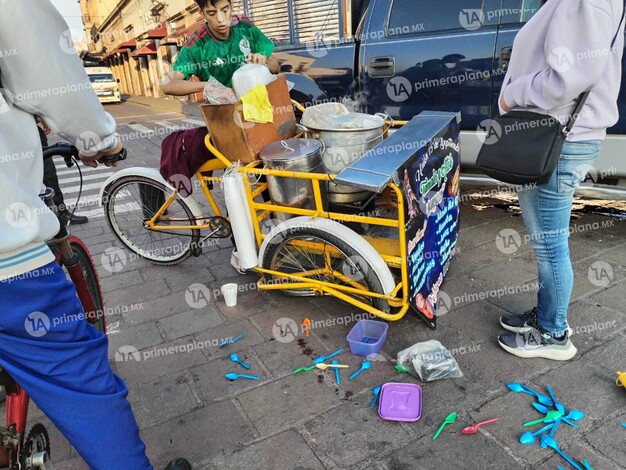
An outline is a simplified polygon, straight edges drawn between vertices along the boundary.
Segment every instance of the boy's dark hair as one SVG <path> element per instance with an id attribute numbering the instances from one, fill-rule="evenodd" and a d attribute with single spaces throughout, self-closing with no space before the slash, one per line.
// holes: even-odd
<path id="1" fill-rule="evenodd" d="M 207 5 L 209 3 L 214 6 L 220 0 L 195 0 L 201 10 L 205 8 Z M 227 0 L 229 1 L 230 4 L 231 2 L 231 0 Z"/>

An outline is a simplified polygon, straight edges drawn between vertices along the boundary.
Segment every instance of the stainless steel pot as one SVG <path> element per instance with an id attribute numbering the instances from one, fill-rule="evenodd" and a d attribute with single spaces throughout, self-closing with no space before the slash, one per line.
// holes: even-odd
<path id="1" fill-rule="evenodd" d="M 312 139 L 287 139 L 267 145 L 260 152 L 260 157 L 268 169 L 310 173 L 325 173 L 324 166 L 322 160 L 322 142 Z M 278 205 L 310 209 L 315 209 L 313 186 L 311 180 L 305 179 L 269 176 L 268 174 L 267 180 L 271 201 Z M 295 216 L 284 213 L 276 213 L 276 219 L 283 221 Z M 326 185 L 321 182 L 322 200 L 326 198 Z"/>
<path id="2" fill-rule="evenodd" d="M 384 127 L 388 116 L 380 114 L 374 115 L 351 113 L 346 118 L 354 118 L 365 117 L 372 123 L 365 127 L 356 129 L 348 128 L 344 129 L 338 128 L 334 129 L 308 127 L 301 125 L 308 137 L 321 140 L 324 144 L 325 149 L 322 154 L 322 158 L 326 172 L 330 174 L 337 174 L 364 155 L 369 150 L 379 144 L 383 139 Z M 331 182 L 328 188 L 328 198 L 330 202 L 343 203 L 358 202 L 370 197 L 371 193 L 349 186 L 336 184 Z"/>

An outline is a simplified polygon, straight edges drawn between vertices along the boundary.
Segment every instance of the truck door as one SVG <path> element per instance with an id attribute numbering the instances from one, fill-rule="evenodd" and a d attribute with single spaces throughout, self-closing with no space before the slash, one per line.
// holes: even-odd
<path id="1" fill-rule="evenodd" d="M 476 129 L 481 121 L 490 117 L 493 97 L 494 54 L 502 0 L 448 0 L 442 3 L 429 0 L 376 0 L 371 3 L 367 21 L 361 37 L 359 77 L 367 112 L 384 112 L 397 119 L 409 119 L 424 110 L 462 111 L 462 129 Z"/>

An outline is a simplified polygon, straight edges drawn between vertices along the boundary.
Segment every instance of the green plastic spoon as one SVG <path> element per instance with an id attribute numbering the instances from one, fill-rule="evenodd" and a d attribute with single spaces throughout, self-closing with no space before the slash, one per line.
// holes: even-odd
<path id="1" fill-rule="evenodd" d="M 312 365 L 314 366 L 306 367 L 307 368 L 303 367 L 299 368 L 293 371 L 292 375 L 294 375 L 304 371 L 308 371 L 312 370 L 316 368 L 316 365 Z"/>
<path id="2" fill-rule="evenodd" d="M 440 434 L 443 430 L 446 425 L 454 424 L 457 418 L 457 413 L 453 412 L 446 417 L 444 421 L 435 434 L 432 439 L 433 441 L 438 438 Z"/>
<path id="3" fill-rule="evenodd" d="M 524 427 L 528 427 L 533 426 L 537 424 L 549 422 L 553 422 L 557 420 L 563 416 L 563 415 L 560 411 L 554 410 L 550 410 L 546 415 L 544 418 L 528 422 L 523 425 Z"/>

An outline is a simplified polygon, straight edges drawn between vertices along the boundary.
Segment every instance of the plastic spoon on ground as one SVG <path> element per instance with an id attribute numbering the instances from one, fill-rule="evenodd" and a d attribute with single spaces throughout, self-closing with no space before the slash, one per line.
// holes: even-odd
<path id="1" fill-rule="evenodd" d="M 448 425 L 452 424 L 456 421 L 457 417 L 457 414 L 458 413 L 454 412 L 448 415 L 435 434 L 432 439 L 433 441 L 437 439 L 447 424 Z"/>
<path id="2" fill-rule="evenodd" d="M 546 387 L 555 406 L 557 410 L 563 414 L 565 414 L 565 409 L 564 405 L 558 402 L 550 385 L 548 384 Z"/>
<path id="3" fill-rule="evenodd" d="M 319 364 L 315 364 L 315 367 L 322 370 L 325 370 L 330 368 L 335 369 L 343 368 L 347 368 L 350 366 L 346 365 L 340 364 L 331 363 L 333 364 L 317 363 Z"/>
<path id="4" fill-rule="evenodd" d="M 221 348 L 229 344 L 232 344 L 245 336 L 245 333 L 243 333 L 238 336 L 232 339 L 226 340 L 219 345 L 218 348 Z"/>
<path id="5" fill-rule="evenodd" d="M 550 410 L 544 418 L 527 422 L 523 424 L 524 427 L 528 427 L 533 426 L 537 424 L 549 422 L 554 422 L 561 418 L 562 418 L 563 414 L 559 411 L 555 410 Z"/>
<path id="6" fill-rule="evenodd" d="M 362 362 L 362 364 L 360 369 L 350 376 L 349 380 L 352 380 L 358 376 L 362 371 L 370 369 L 372 367 L 372 363 L 370 361 L 366 360 Z"/>
<path id="7" fill-rule="evenodd" d="M 541 447 L 546 448 L 548 447 L 554 450 L 564 459 L 571 465 L 578 470 L 583 470 L 578 463 L 573 460 L 568 456 L 562 452 L 556 440 L 549 436 L 545 435 L 541 437 Z"/>
<path id="8" fill-rule="evenodd" d="M 524 393 L 533 396 L 543 405 L 547 406 L 551 406 L 554 404 L 550 398 L 546 397 L 523 385 L 518 383 L 510 383 L 506 385 L 512 392 L 517 393 Z"/>
<path id="9" fill-rule="evenodd" d="M 465 427 L 462 431 L 463 434 L 475 434 L 478 432 L 478 428 L 481 426 L 492 423 L 497 422 L 499 418 L 494 418 L 494 419 L 483 421 L 471 426 Z"/>
<path id="10" fill-rule="evenodd" d="M 335 369 L 336 384 L 339 385 L 341 384 L 340 373 L 340 369 L 336 368 Z M 337 365 L 339 364 L 337 360 L 333 360 L 332 363 L 333 365 Z"/>
<path id="11" fill-rule="evenodd" d="M 313 364 L 317 364 L 323 362 L 336 356 L 344 352 L 343 348 L 340 349 L 327 356 L 322 355 L 318 357 L 313 360 Z"/>
<path id="12" fill-rule="evenodd" d="M 230 355 L 230 360 L 241 365 L 242 366 L 246 369 L 250 369 L 250 366 L 240 359 L 237 354 L 234 353 Z"/>
<path id="13" fill-rule="evenodd" d="M 577 410 L 571 410 L 567 416 L 561 418 L 561 420 L 567 423 L 571 427 L 577 428 L 579 427 L 569 420 L 578 421 L 584 417 L 584 412 Z M 551 411 L 546 407 L 542 405 L 537 403 L 533 403 L 532 405 L 535 409 L 541 413 L 546 414 Z"/>
<path id="14" fill-rule="evenodd" d="M 374 397 L 372 401 L 371 400 L 370 408 L 374 408 L 375 405 L 377 401 L 381 388 L 381 386 L 379 385 L 375 387 L 374 388 L 372 391 Z"/>
<path id="15" fill-rule="evenodd" d="M 302 367 L 297 369 L 293 371 L 292 375 L 294 375 L 304 371 L 308 371 L 312 370 L 316 368 L 316 365 L 313 365 L 309 367 Z"/>
<path id="16" fill-rule="evenodd" d="M 553 424 L 549 424 L 534 433 L 528 432 L 524 433 L 520 438 L 520 443 L 523 445 L 530 445 L 534 443 L 535 441 L 535 437 L 553 427 Z"/>
<path id="17" fill-rule="evenodd" d="M 581 461 L 582 465 L 583 465 L 585 470 L 593 470 L 593 469 L 589 463 L 587 459 L 585 459 Z"/>
<path id="18" fill-rule="evenodd" d="M 260 378 L 255 376 L 239 374 L 235 373 L 228 373 L 224 375 L 227 379 L 232 381 L 236 380 L 240 378 L 244 378 L 252 380 L 260 380 Z"/>

